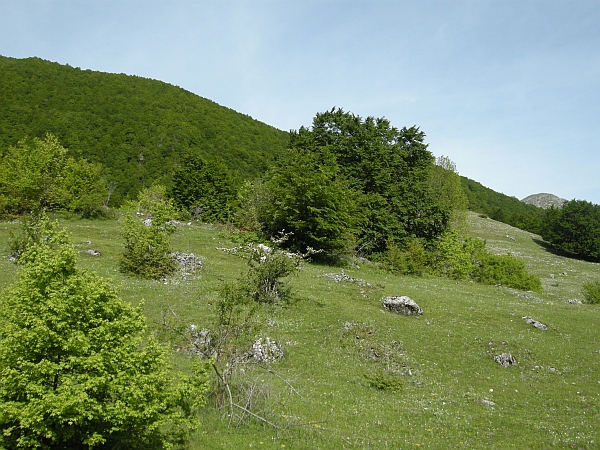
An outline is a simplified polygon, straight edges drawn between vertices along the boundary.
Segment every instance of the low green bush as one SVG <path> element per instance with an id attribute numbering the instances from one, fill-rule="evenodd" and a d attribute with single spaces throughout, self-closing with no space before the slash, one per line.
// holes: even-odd
<path id="1" fill-rule="evenodd" d="M 373 373 L 368 373 L 364 375 L 368 382 L 370 386 L 380 390 L 393 391 L 397 391 L 401 389 L 403 385 L 403 380 L 399 375 L 383 370 L 379 370 Z"/>
<path id="2" fill-rule="evenodd" d="M 501 255 L 494 255 L 488 252 L 485 252 L 480 255 L 480 259 L 476 268 L 473 274 L 473 280 L 485 284 L 494 285 L 499 284 L 517 289 L 541 292 L 542 288 L 541 281 L 539 276 L 528 273 L 524 262 L 511 254 Z"/>
<path id="3" fill-rule="evenodd" d="M 600 280 L 594 280 L 594 281 L 583 283 L 583 292 L 585 303 L 592 304 L 600 304 Z"/>

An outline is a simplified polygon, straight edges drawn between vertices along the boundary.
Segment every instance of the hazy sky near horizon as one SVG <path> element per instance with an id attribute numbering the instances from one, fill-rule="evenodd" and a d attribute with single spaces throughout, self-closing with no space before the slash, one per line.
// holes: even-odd
<path id="1" fill-rule="evenodd" d="M 0 0 L 0 55 L 18 58 L 36 57 L 84 69 L 136 75 L 165 81 L 286 131 L 310 125 L 315 113 L 338 107 L 361 116 L 386 117 L 396 127 L 417 125 L 425 132 L 433 155 L 446 155 L 455 162 L 459 173 L 495 190 L 519 198 L 546 191 L 567 199 L 577 198 L 600 203 L 600 0 L 251 0 L 247 1 L 219 0 Z"/>

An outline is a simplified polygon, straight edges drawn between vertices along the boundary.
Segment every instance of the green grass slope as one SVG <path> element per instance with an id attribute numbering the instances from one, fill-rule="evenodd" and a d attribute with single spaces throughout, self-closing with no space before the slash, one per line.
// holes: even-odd
<path id="1" fill-rule="evenodd" d="M 420 278 L 389 275 L 366 261 L 344 273 L 367 283 L 336 282 L 326 275 L 340 270 L 310 263 L 290 280 L 294 295 L 289 303 L 279 306 L 262 305 L 258 312 L 264 326 L 261 334 L 282 342 L 286 356 L 271 366 L 278 376 L 248 367 L 248 376 L 262 391 L 260 411 L 278 430 L 249 416 L 240 424 L 229 420 L 226 409 L 205 408 L 202 427 L 192 438 L 192 448 L 340 449 L 487 448 L 571 448 L 590 449 L 599 447 L 600 391 L 600 306 L 567 302 L 581 297 L 582 283 L 600 277 L 600 265 L 549 254 L 536 235 L 470 213 L 471 234 L 486 239 L 491 250 L 502 254 L 508 251 L 524 259 L 529 269 L 542 277 L 544 290 L 541 294 L 428 277 Z M 115 221 L 64 221 L 81 253 L 79 264 L 112 278 L 124 298 L 136 305 L 145 298 L 144 309 L 152 328 L 160 334 L 165 316 L 202 327 L 211 322 L 219 285 L 238 276 L 248 267 L 240 258 L 216 249 L 234 246 L 227 230 L 205 225 L 182 226 L 175 236 L 174 249 L 202 256 L 205 265 L 195 278 L 187 280 L 145 281 L 123 276 L 115 270 L 122 246 Z M 382 311 L 381 298 L 388 295 L 409 295 L 425 310 L 422 316 L 403 317 Z M 0 288 L 5 288 L 15 277 L 17 266 L 7 261 L 7 236 L 18 225 L 2 222 L 0 232 Z M 388 369 L 400 373 L 401 389 L 394 391 L 375 389 L 366 377 Z M 494 356 L 511 352 L 518 364 L 505 368 L 494 362 Z M 529 316 L 549 326 L 545 332 L 525 323 L 522 316 Z M 98 258 L 84 252 L 91 247 L 102 252 Z M 177 352 L 179 362 L 185 365 L 186 357 Z"/>
<path id="2" fill-rule="evenodd" d="M 193 149 L 208 158 L 220 157 L 235 172 L 244 177 L 254 176 L 262 172 L 274 157 L 287 146 L 289 134 L 172 85 L 163 82 L 140 77 L 83 70 L 35 58 L 17 59 L 0 56 L 0 150 L 14 144 L 25 137 L 42 137 L 49 132 L 55 134 L 63 145 L 76 155 L 104 165 L 111 180 L 117 183 L 116 201 L 123 195 L 136 192 L 144 184 L 148 185 L 155 179 L 167 184 L 173 167 L 183 152 Z"/>

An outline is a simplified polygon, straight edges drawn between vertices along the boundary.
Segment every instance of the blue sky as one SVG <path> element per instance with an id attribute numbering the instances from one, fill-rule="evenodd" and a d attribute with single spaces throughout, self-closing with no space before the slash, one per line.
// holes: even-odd
<path id="1" fill-rule="evenodd" d="M 86 69 L 143 76 L 171 83 L 285 131 L 310 125 L 315 113 L 338 107 L 362 116 L 387 117 L 395 127 L 418 125 L 425 133 L 433 155 L 446 155 L 456 162 L 458 172 L 495 190 L 519 198 L 541 192 L 600 203 L 600 0 L 410 0 L 231 1 L 225 0 L 0 0 L 0 55 L 21 58 L 33 56 Z"/>

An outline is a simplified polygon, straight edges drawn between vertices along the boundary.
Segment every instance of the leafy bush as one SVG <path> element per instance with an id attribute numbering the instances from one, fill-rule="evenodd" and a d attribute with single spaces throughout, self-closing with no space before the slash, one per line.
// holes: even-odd
<path id="1" fill-rule="evenodd" d="M 18 280 L 5 294 L 0 305 L 0 448 L 164 448 L 185 438 L 188 432 L 198 426 L 197 409 L 204 404 L 208 386 L 205 378 L 208 367 L 198 363 L 195 375 L 176 377 L 168 365 L 166 351 L 152 336 L 146 336 L 146 323 L 140 309 L 133 307 L 119 298 L 115 290 L 96 274 L 76 268 L 76 252 L 69 242 L 66 232 L 58 229 L 58 224 L 43 217 L 38 224 L 44 239 L 29 243 L 19 262 L 23 267 Z"/>
<path id="2" fill-rule="evenodd" d="M 429 255 L 421 240 L 416 238 L 408 240 L 404 250 L 394 243 L 390 241 L 387 245 L 387 249 L 383 256 L 382 265 L 385 270 L 400 273 L 404 275 L 416 275 L 420 276 L 429 270 L 428 265 L 429 259 Z"/>
<path id="3" fill-rule="evenodd" d="M 287 252 L 261 244 L 251 244 L 222 250 L 246 258 L 250 267 L 246 275 L 240 280 L 240 284 L 250 297 L 259 302 L 270 303 L 275 303 L 290 295 L 283 279 L 298 270 L 303 260 L 303 254 Z"/>
<path id="4" fill-rule="evenodd" d="M 341 176 L 340 169 L 331 153 L 325 148 L 312 151 L 297 149 L 290 150 L 266 176 L 265 187 L 271 200 L 260 209 L 260 221 L 262 229 L 268 237 L 275 237 L 283 231 L 291 234 L 281 245 L 294 251 L 305 253 L 310 249 L 322 250 L 322 257 L 339 255 L 350 249 L 353 244 L 353 228 L 356 223 L 354 195 L 352 190 Z"/>
<path id="5" fill-rule="evenodd" d="M 541 281 L 539 276 L 528 273 L 524 262 L 510 254 L 502 255 L 494 255 L 488 252 L 482 252 L 477 266 L 473 273 L 472 278 L 478 282 L 492 285 L 499 284 L 517 289 L 541 292 L 542 288 Z"/>
<path id="6" fill-rule="evenodd" d="M 472 275 L 478 260 L 485 251 L 485 242 L 480 240 L 467 237 L 463 239 L 456 230 L 451 230 L 446 232 L 439 238 L 435 241 L 433 252 L 433 271 L 436 275 L 445 276 L 453 279 L 464 280 L 472 278 Z"/>
<path id="7" fill-rule="evenodd" d="M 130 273 L 144 278 L 157 279 L 172 274 L 176 268 L 176 264 L 171 255 L 171 236 L 176 229 L 170 222 L 177 212 L 171 202 L 163 197 L 166 190 L 163 186 L 156 186 L 141 191 L 138 196 L 138 209 L 148 216 L 147 221 L 143 222 L 131 214 L 126 216 L 121 225 L 122 235 L 125 240 L 125 247 L 119 263 L 120 270 L 124 273 Z"/>
<path id="8" fill-rule="evenodd" d="M 192 153 L 188 153 L 182 158 L 181 165 L 175 169 L 173 176 L 173 186 L 171 194 L 175 206 L 189 212 L 196 208 L 201 211 L 200 216 L 204 222 L 226 222 L 229 218 L 232 204 L 235 199 L 235 190 L 233 178 L 224 164 L 220 162 L 206 161 L 199 155 Z"/>
<path id="9" fill-rule="evenodd" d="M 593 281 L 587 282 L 583 284 L 583 291 L 585 303 L 594 304 L 600 304 L 600 280 Z"/>
<path id="10" fill-rule="evenodd" d="M 373 373 L 368 373 L 364 375 L 368 382 L 370 386 L 382 390 L 393 391 L 397 391 L 401 389 L 403 385 L 403 380 L 399 375 L 383 370 L 379 370 Z"/>
<path id="11" fill-rule="evenodd" d="M 485 284 L 501 284 L 505 286 L 524 290 L 541 291 L 541 281 L 538 276 L 528 273 L 524 262 L 510 254 L 504 255 L 494 255 L 485 248 L 485 241 L 471 238 L 461 238 L 456 230 L 451 230 L 438 239 L 435 246 L 434 267 L 434 273 L 454 279 L 466 280 L 468 279 Z"/>
<path id="12" fill-rule="evenodd" d="M 102 206 L 107 193 L 106 186 L 100 175 L 103 166 L 96 164 L 91 164 L 84 160 L 76 160 L 67 156 L 67 151 L 54 135 L 48 134 L 44 139 L 22 140 L 14 147 L 0 153 L 0 214 L 24 214 L 40 208 L 81 213 L 85 217 L 95 217 L 103 214 Z"/>

